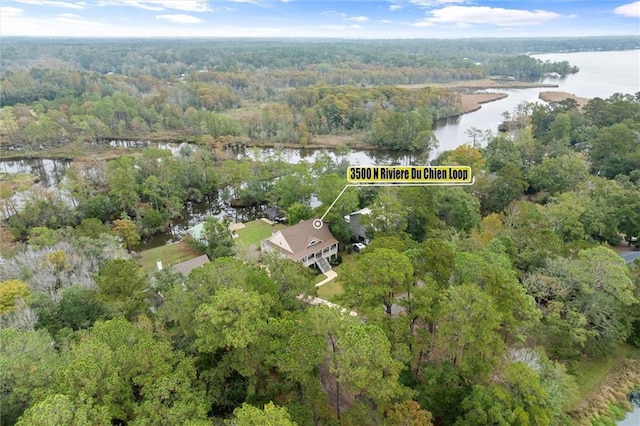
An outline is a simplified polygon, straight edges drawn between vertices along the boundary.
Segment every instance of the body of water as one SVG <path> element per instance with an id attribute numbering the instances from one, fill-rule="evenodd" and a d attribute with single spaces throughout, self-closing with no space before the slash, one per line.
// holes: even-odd
<path id="1" fill-rule="evenodd" d="M 596 97 L 607 98 L 616 93 L 633 94 L 640 91 L 640 49 L 629 51 L 595 52 L 577 52 L 531 55 L 543 61 L 567 61 L 571 64 L 579 67 L 579 72 L 562 78 L 543 78 L 540 83 L 558 84 L 557 88 L 502 89 L 496 90 L 487 90 L 487 92 L 500 92 L 508 94 L 506 98 L 482 105 L 481 109 L 450 121 L 447 125 L 435 129 L 434 133 L 439 141 L 438 151 L 451 150 L 462 144 L 471 142 L 466 134 L 468 129 L 475 128 L 496 132 L 499 124 L 503 121 L 501 114 L 506 111 L 510 113 L 514 111 L 521 102 L 543 102 L 538 98 L 540 91 L 559 91 L 571 93 L 580 97 L 592 98 Z"/>
<path id="2" fill-rule="evenodd" d="M 632 412 L 627 413 L 626 417 L 622 420 L 618 421 L 616 424 L 620 426 L 636 426 L 640 425 L 640 389 L 632 392 L 629 398 L 634 408 Z"/>

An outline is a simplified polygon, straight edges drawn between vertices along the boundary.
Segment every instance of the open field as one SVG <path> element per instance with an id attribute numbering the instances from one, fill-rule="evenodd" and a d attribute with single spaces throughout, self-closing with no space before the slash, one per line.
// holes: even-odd
<path id="1" fill-rule="evenodd" d="M 539 93 L 539 98 L 546 102 L 560 102 L 566 99 L 575 99 L 579 106 L 582 107 L 587 104 L 590 100 L 589 98 L 579 97 L 573 94 L 565 92 L 557 91 L 544 91 Z"/>
<path id="2" fill-rule="evenodd" d="M 202 254 L 181 240 L 180 242 L 162 246 L 140 252 L 140 256 L 137 260 L 145 271 L 156 271 L 156 260 L 161 258 L 164 268 L 186 261 L 201 255 Z"/>

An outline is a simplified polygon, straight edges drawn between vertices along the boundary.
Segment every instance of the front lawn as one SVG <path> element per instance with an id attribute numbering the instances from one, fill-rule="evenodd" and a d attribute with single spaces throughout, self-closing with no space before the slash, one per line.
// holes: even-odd
<path id="1" fill-rule="evenodd" d="M 331 301 L 334 297 L 343 293 L 342 284 L 342 280 L 344 277 L 344 271 L 348 265 L 352 265 L 356 262 L 358 254 L 354 253 L 349 254 L 343 253 L 341 254 L 343 262 L 332 269 L 339 275 L 335 279 L 317 288 L 318 297 Z M 325 274 L 321 274 L 316 277 L 316 284 L 320 282 L 326 278 Z"/>
<path id="2" fill-rule="evenodd" d="M 342 284 L 338 281 L 339 277 L 317 288 L 317 295 L 321 298 L 327 300 L 332 301 L 333 297 L 339 295 L 343 293 Z M 320 275 L 323 279 L 326 278 L 323 274 Z"/>
<path id="3" fill-rule="evenodd" d="M 140 252 L 140 256 L 137 260 L 145 271 L 156 271 L 156 260 L 161 259 L 164 268 L 192 259 L 201 255 L 201 253 L 194 249 L 184 242 L 180 241 L 175 243 L 154 248 Z"/>

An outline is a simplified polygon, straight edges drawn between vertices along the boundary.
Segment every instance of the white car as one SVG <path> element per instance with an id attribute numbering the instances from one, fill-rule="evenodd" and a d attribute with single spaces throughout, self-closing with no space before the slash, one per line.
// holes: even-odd
<path id="1" fill-rule="evenodd" d="M 351 245 L 353 246 L 352 247 L 355 252 L 360 252 L 367 247 L 366 246 L 366 245 L 362 243 L 355 243 Z"/>

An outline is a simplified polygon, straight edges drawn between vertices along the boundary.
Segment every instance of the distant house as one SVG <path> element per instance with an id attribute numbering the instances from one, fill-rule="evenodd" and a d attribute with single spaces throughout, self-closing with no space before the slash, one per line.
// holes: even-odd
<path id="1" fill-rule="evenodd" d="M 309 219 L 294 225 L 275 232 L 272 236 L 261 241 L 261 250 L 266 253 L 273 252 L 277 253 L 282 257 L 286 257 L 302 263 L 303 265 L 308 266 L 318 265 L 319 270 L 323 273 L 331 269 L 329 261 L 332 257 L 337 257 L 338 251 L 338 241 L 331 233 L 326 224 L 317 230 L 313 225 L 314 219 Z"/>
<path id="2" fill-rule="evenodd" d="M 174 265 L 170 268 L 172 272 L 178 272 L 182 274 L 187 278 L 192 270 L 196 268 L 204 265 L 209 263 L 209 257 L 205 254 L 200 256 L 178 264 Z"/>
<path id="3" fill-rule="evenodd" d="M 344 217 L 357 241 L 358 242 L 367 244 L 369 243 L 369 239 L 366 234 L 365 228 L 362 223 L 361 219 L 363 215 L 370 215 L 372 211 L 368 208 L 363 208 Z"/>
<path id="4" fill-rule="evenodd" d="M 206 237 L 204 231 L 204 222 L 202 222 L 190 228 L 185 231 L 195 240 L 201 242 L 206 243 Z"/>
<path id="5" fill-rule="evenodd" d="M 280 223 L 284 222 L 285 218 L 285 213 L 281 210 L 276 207 L 270 207 L 266 209 L 264 214 L 266 218 L 273 222 Z"/>

